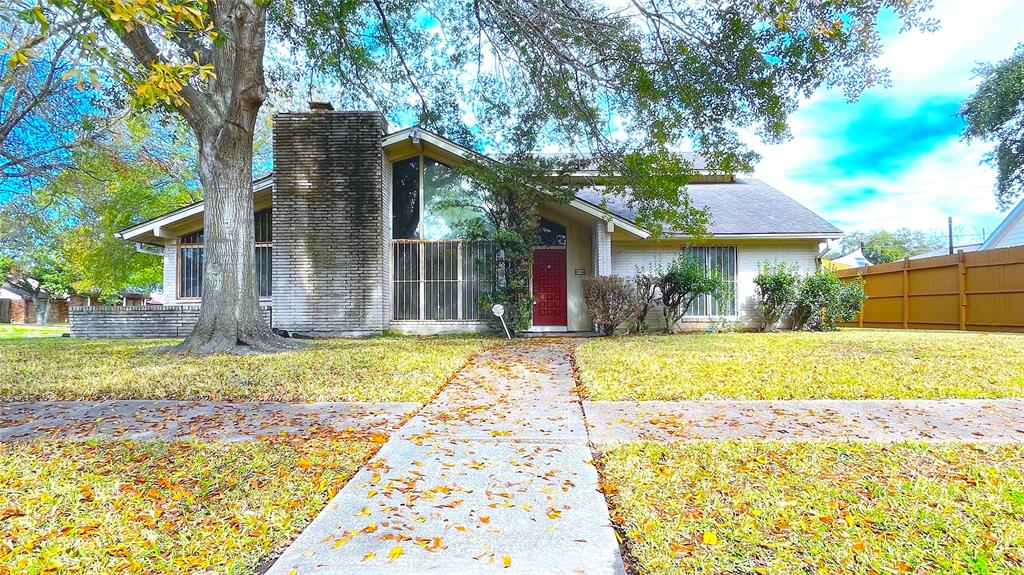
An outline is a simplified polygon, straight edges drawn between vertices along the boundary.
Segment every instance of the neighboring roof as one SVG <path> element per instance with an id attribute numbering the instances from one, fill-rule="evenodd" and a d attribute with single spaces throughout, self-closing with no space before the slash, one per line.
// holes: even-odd
<path id="1" fill-rule="evenodd" d="M 981 245 L 980 249 L 984 250 L 991 249 L 998 246 L 998 243 L 1004 235 L 1016 226 L 1020 225 L 1024 225 L 1024 199 L 1022 199 L 1007 215 L 991 234 Z"/>
<path id="2" fill-rule="evenodd" d="M 867 259 L 859 247 L 857 250 L 838 258 L 831 260 L 832 265 L 837 269 L 843 269 L 858 268 L 873 265 L 873 262 Z"/>
<path id="3" fill-rule="evenodd" d="M 7 282 L 3 282 L 5 283 L 0 284 L 0 289 L 10 292 L 19 296 L 23 298 L 31 298 L 32 294 L 23 289 L 12 284 Z"/>
<path id="4" fill-rule="evenodd" d="M 716 236 L 747 236 L 756 237 L 767 236 L 788 237 L 797 236 L 833 238 L 843 234 L 840 230 L 789 196 L 759 180 L 748 178 L 737 178 L 734 183 L 711 184 L 692 184 L 686 187 L 692 202 L 695 206 L 708 208 L 711 219 L 708 232 Z M 634 222 L 638 212 L 627 205 L 622 197 L 602 195 L 598 186 L 579 191 L 577 197 L 595 205 L 604 205 L 610 212 Z"/>

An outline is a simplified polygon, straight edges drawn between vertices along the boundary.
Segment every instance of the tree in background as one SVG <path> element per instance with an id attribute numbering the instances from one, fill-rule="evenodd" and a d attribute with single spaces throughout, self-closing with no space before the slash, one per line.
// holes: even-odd
<path id="1" fill-rule="evenodd" d="M 879 230 L 867 232 L 852 232 L 843 236 L 840 240 L 837 257 L 853 252 L 862 246 L 864 255 L 868 260 L 875 264 L 887 263 L 922 254 L 942 248 L 947 244 L 945 239 L 929 232 L 902 228 L 894 232 Z"/>
<path id="2" fill-rule="evenodd" d="M 754 280 L 757 296 L 757 306 L 763 317 L 762 331 L 772 331 L 781 319 L 789 313 L 796 302 L 800 277 L 795 265 L 774 261 L 776 262 L 760 262 L 758 266 L 759 271 Z"/>
<path id="3" fill-rule="evenodd" d="M 98 74 L 87 78 L 79 72 L 80 56 L 74 51 L 75 43 L 69 35 L 59 38 L 40 38 L 34 26 L 14 18 L 12 13 L 7 9 L 0 13 L 0 162 L 0 197 L 5 192 L 27 191 L 44 184 L 50 178 L 73 163 L 72 151 L 77 145 L 100 138 L 117 118 L 101 118 Z M 27 44 L 34 44 L 31 51 L 17 50 Z"/>
<path id="4" fill-rule="evenodd" d="M 196 327 L 178 350 L 195 353 L 286 349 L 293 345 L 274 336 L 260 314 L 255 279 L 251 186 L 254 128 L 268 89 L 264 58 L 268 40 L 289 56 L 279 76 L 323 74 L 337 80 L 342 102 L 369 105 L 389 113 L 412 112 L 420 123 L 471 147 L 477 132 L 489 137 L 493 123 L 519 123 L 525 114 L 535 115 L 552 142 L 580 146 L 594 156 L 599 173 L 620 176 L 606 191 L 624 196 L 642 223 L 654 229 L 665 223 L 680 231 L 700 230 L 707 214 L 691 205 L 683 187 L 693 167 L 676 149 L 689 139 L 714 169 L 748 171 L 756 158 L 741 142 L 736 129 L 750 128 L 771 142 L 788 136 L 787 120 L 801 99 L 822 85 L 841 87 L 851 99 L 886 77 L 873 63 L 882 50 L 876 23 L 883 11 L 895 13 L 906 29 L 935 27 L 921 15 L 930 7 L 926 0 L 811 0 L 734 4 L 711 2 L 675 3 L 641 0 L 615 7 L 599 2 L 481 0 L 473 2 L 390 0 L 298 0 L 291 2 L 168 0 L 52 0 L 39 4 L 24 3 L 23 18 L 38 23 L 41 37 L 73 37 L 82 51 L 120 74 L 139 105 L 159 105 L 176 110 L 195 132 L 205 207 L 204 303 Z M 24 59 L 32 48 L 29 44 L 11 54 Z M 479 121 L 468 127 L 467 115 Z"/>
<path id="5" fill-rule="evenodd" d="M 967 123 L 962 137 L 969 141 L 977 139 L 995 143 L 995 147 L 984 159 L 998 171 L 995 190 L 999 206 L 1008 210 L 1024 192 L 1024 44 L 1020 44 L 1009 58 L 995 64 L 985 64 L 976 69 L 976 76 L 982 80 L 977 91 L 961 105 L 960 114 Z"/>
<path id="6" fill-rule="evenodd" d="M 46 186 L 14 197 L 0 211 L 3 221 L 16 222 L 16 229 L 0 247 L 0 253 L 18 262 L 23 286 L 49 276 L 52 287 L 59 285 L 61 292 L 76 293 L 111 301 L 125 289 L 148 291 L 162 280 L 162 266 L 160 257 L 137 251 L 134 246 L 113 237 L 116 231 L 195 201 L 198 193 L 183 166 L 182 156 L 190 147 L 172 125 L 162 125 L 158 116 L 131 118 L 103 143 L 79 145 L 71 152 L 73 169 L 66 169 L 54 176 Z"/>

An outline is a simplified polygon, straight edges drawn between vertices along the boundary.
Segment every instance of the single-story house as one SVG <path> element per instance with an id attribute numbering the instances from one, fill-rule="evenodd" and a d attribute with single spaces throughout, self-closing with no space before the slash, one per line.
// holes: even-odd
<path id="1" fill-rule="evenodd" d="M 1022 199 L 1007 215 L 991 234 L 984 240 L 980 247 L 981 250 L 986 250 L 1018 246 L 1024 245 L 1024 199 Z"/>
<path id="2" fill-rule="evenodd" d="M 29 291 L 10 282 L 0 284 L 0 323 L 35 324 L 37 320 L 37 306 L 36 297 Z M 69 318 L 69 304 L 67 296 L 50 296 L 43 291 L 43 296 L 48 302 L 49 308 L 46 314 L 46 323 L 67 323 Z M 33 286 L 39 285 L 33 280 L 29 280 Z"/>
<path id="3" fill-rule="evenodd" d="M 419 126 L 390 132 L 381 113 L 318 111 L 279 114 L 274 118 L 274 173 L 254 181 L 256 259 L 259 295 L 274 326 L 300 334 L 330 336 L 360 335 L 387 332 L 412 333 L 466 332 L 485 329 L 486 312 L 476 302 L 492 286 L 493 274 L 488 267 L 490 245 L 461 240 L 454 222 L 478 216 L 467 210 L 442 209 L 437 198 L 471 184 L 451 169 L 476 153 Z M 702 169 L 688 189 L 695 203 L 710 208 L 710 237 L 699 241 L 670 229 L 657 238 L 635 223 L 635 212 L 622 200 L 604 198 L 597 187 L 584 188 L 568 203 L 551 200 L 540 209 L 541 243 L 534 252 L 532 284 L 534 298 L 533 329 L 537 331 L 590 331 L 593 327 L 582 296 L 582 278 L 595 275 L 633 276 L 639 267 L 668 262 L 685 249 L 720 269 L 733 288 L 731 296 L 720 301 L 706 297 L 694 303 L 683 323 L 697 327 L 722 320 L 757 325 L 753 281 L 761 261 L 785 261 L 808 273 L 819 265 L 822 244 L 841 235 L 841 231 L 787 195 L 760 181 Z M 120 231 L 118 237 L 163 255 L 164 267 L 162 319 L 178 326 L 159 335 L 184 335 L 193 319 L 203 286 L 203 205 L 201 201 Z M 109 331 L 131 320 L 92 323 L 90 308 L 72 307 L 73 335 L 117 335 Z M 569 176 L 580 182 L 593 181 L 596 173 L 582 170 Z"/>

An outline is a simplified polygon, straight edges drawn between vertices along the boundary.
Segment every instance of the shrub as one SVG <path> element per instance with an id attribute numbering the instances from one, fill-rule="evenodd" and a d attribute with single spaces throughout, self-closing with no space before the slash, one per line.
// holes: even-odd
<path id="1" fill-rule="evenodd" d="M 757 306 L 764 318 L 763 331 L 770 331 L 790 310 L 796 302 L 798 294 L 797 286 L 800 282 L 799 276 L 794 266 L 780 262 L 762 262 L 759 266 L 759 272 L 754 279 L 757 295 Z"/>
<path id="2" fill-rule="evenodd" d="M 726 289 L 726 283 L 718 269 L 707 269 L 702 261 L 686 254 L 682 254 L 672 261 L 658 286 L 666 324 L 666 331 L 670 331 L 686 312 L 693 300 L 702 295 L 713 295 L 720 298 Z"/>
<path id="3" fill-rule="evenodd" d="M 653 264 L 647 267 L 637 266 L 634 279 L 637 304 L 634 323 L 637 332 L 646 331 L 646 318 L 651 309 L 660 304 L 660 295 L 659 286 L 665 273 L 659 264 Z"/>
<path id="4" fill-rule="evenodd" d="M 863 303 L 866 298 L 863 281 L 860 277 L 848 282 L 841 281 L 834 271 L 822 268 L 804 278 L 800 285 L 796 306 L 797 310 L 794 327 L 798 329 L 807 328 L 816 331 L 833 331 L 837 329 L 835 325 L 837 321 L 852 321 L 863 308 Z"/>
<path id="5" fill-rule="evenodd" d="M 584 297 L 588 311 L 595 323 L 599 332 L 604 335 L 611 335 L 619 325 L 635 318 L 640 304 L 634 284 L 627 279 L 619 276 L 595 276 L 584 278 L 582 284 Z"/>

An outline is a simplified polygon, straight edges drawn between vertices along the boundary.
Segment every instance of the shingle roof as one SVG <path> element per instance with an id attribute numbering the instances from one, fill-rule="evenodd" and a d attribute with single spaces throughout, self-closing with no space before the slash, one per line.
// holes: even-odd
<path id="1" fill-rule="evenodd" d="M 709 208 L 711 220 L 708 231 L 714 235 L 830 234 L 841 235 L 842 231 L 792 198 L 759 180 L 750 178 L 737 178 L 735 183 L 709 184 L 692 184 L 686 187 L 694 206 Z M 600 205 L 603 199 L 609 212 L 630 221 L 635 221 L 636 211 L 627 207 L 621 197 L 601 195 L 599 186 L 578 191 L 577 197 L 595 205 Z"/>

